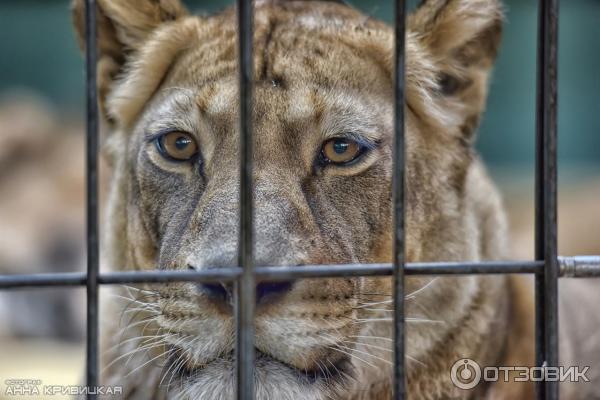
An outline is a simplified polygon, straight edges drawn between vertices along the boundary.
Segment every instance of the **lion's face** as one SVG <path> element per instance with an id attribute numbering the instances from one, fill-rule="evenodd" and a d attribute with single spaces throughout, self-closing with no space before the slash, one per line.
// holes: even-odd
<path id="1" fill-rule="evenodd" d="M 391 199 L 393 122 L 393 30 L 342 5 L 316 2 L 262 3 L 256 5 L 254 55 L 255 84 L 253 117 L 254 143 L 255 264 L 264 266 L 390 262 L 391 257 L 392 215 Z M 102 21 L 111 23 L 101 40 L 101 72 L 108 83 L 101 81 L 102 103 L 114 120 L 109 146 L 115 169 L 111 207 L 113 219 L 112 262 L 137 269 L 198 270 L 237 266 L 239 215 L 239 138 L 236 16 L 232 9 L 211 18 L 187 17 L 175 1 L 135 2 L 154 8 L 144 23 L 125 20 L 135 17 L 117 1 L 101 1 Z M 469 58 L 479 47 L 476 34 L 443 44 L 424 29 L 434 30 L 424 12 L 414 18 L 407 39 L 407 260 L 477 259 L 477 246 L 467 239 L 472 222 L 461 212 L 465 175 L 470 162 L 469 136 L 481 109 L 487 69 L 487 51 L 476 64 Z M 390 291 L 387 279 L 347 278 L 258 283 L 256 317 L 257 391 L 279 398 L 321 399 L 341 392 L 370 369 L 387 369 L 390 357 Z M 193 398 L 218 398 L 232 392 L 234 379 L 232 358 L 235 336 L 231 288 L 226 284 L 176 283 L 156 289 L 149 300 L 155 336 L 167 345 L 168 370 L 184 383 L 177 389 Z M 460 285 L 423 292 L 418 305 L 408 302 L 407 314 L 418 316 L 429 306 L 438 314 L 461 304 L 471 282 L 467 278 Z M 409 347 L 417 357 L 436 336 L 436 326 L 417 326 L 409 328 Z M 497 20 L 494 7 L 490 7 L 479 29 L 493 29 Z M 429 280 L 412 278 L 407 281 L 409 294 L 426 285 Z M 118 52 L 127 52 L 126 69 L 119 63 Z M 139 31 L 151 22 L 156 26 L 145 36 Z M 117 71 L 126 71 L 120 80 L 111 80 Z M 377 335 L 381 340 L 365 342 L 364 337 Z"/>

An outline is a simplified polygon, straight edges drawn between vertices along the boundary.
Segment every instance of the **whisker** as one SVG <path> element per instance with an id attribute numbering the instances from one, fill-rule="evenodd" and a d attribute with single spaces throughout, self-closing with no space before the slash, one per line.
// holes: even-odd
<path id="1" fill-rule="evenodd" d="M 347 337 L 353 338 L 372 339 L 376 339 L 383 340 L 391 342 L 393 342 L 393 339 L 385 337 L 373 336 L 368 336 L 352 335 L 354 336 L 349 336 Z"/>
<path id="2" fill-rule="evenodd" d="M 409 317 L 404 320 L 408 322 L 421 323 L 436 323 L 445 324 L 445 321 L 420 318 Z M 376 318 L 358 319 L 354 320 L 354 323 L 358 323 L 381 322 L 390 322 L 394 320 L 393 318 L 386 317 L 384 318 Z"/>
<path id="3" fill-rule="evenodd" d="M 165 343 L 162 338 L 158 338 L 154 341 L 150 341 L 146 344 L 143 345 L 137 348 L 141 351 L 139 352 L 144 352 L 145 357 L 146 356 L 150 350 L 155 348 L 164 347 Z M 125 363 L 125 367 L 127 367 L 133 358 L 136 354 L 136 353 L 129 355 L 129 357 Z"/>
<path id="4" fill-rule="evenodd" d="M 385 304 L 391 304 L 392 302 L 392 300 L 383 300 L 385 301 L 375 302 L 369 302 L 367 303 L 361 302 L 359 306 L 353 307 L 353 309 L 360 309 L 373 306 Z"/>
<path id="5" fill-rule="evenodd" d="M 167 384 L 167 391 L 169 387 L 170 388 L 172 380 L 173 380 L 177 372 L 181 370 L 181 368 L 185 363 L 186 360 L 184 356 L 191 350 L 188 350 L 192 347 L 202 338 L 198 336 L 193 339 L 189 345 L 179 357 L 173 365 L 176 367 L 171 371 L 169 382 Z M 179 340 L 174 346 L 178 346 L 183 340 Z M 163 378 L 160 384 L 162 384 Z M 191 336 L 186 336 L 189 337 Z"/>
<path id="6" fill-rule="evenodd" d="M 351 343 L 359 345 L 362 345 L 379 349 L 390 352 L 393 352 L 393 350 L 385 348 L 362 342 L 354 342 L 346 341 L 347 343 Z M 375 339 L 384 340 L 389 342 L 393 342 L 393 339 L 384 337 L 366 336 L 350 336 L 348 337 L 354 338 Z M 423 366 L 425 366 L 426 365 L 422 362 L 406 354 L 405 355 L 406 358 Z"/>
<path id="7" fill-rule="evenodd" d="M 391 309 L 387 309 L 371 308 L 364 308 L 362 309 L 367 311 L 382 312 L 392 312 L 395 310 Z"/>
<path id="8" fill-rule="evenodd" d="M 391 361 L 387 360 L 367 352 L 362 351 L 355 348 L 352 348 L 339 343 L 335 343 L 336 346 L 340 346 L 351 351 L 354 351 L 361 354 L 372 357 L 386 363 L 390 365 L 394 365 Z M 325 336 L 321 336 L 322 338 L 327 339 Z M 327 335 L 330 336 L 332 335 Z"/>
<path id="9" fill-rule="evenodd" d="M 183 356 L 183 353 L 180 353 L 178 357 L 174 362 L 170 363 L 170 365 L 168 369 L 162 374 L 163 376 L 160 381 L 158 387 L 162 387 L 163 382 L 169 373 L 169 371 L 173 370 L 171 373 L 171 378 L 166 386 L 167 390 L 170 386 L 171 381 L 173 378 L 173 376 L 177 370 L 172 368 L 176 365 Z"/>
<path id="10" fill-rule="evenodd" d="M 154 338 L 155 339 L 160 336 L 154 335 L 148 335 L 144 336 L 138 336 L 134 337 L 124 340 L 120 341 L 106 350 L 104 351 L 107 353 L 112 351 L 115 350 L 121 346 L 125 345 L 127 343 L 137 340 L 142 340 L 140 344 L 144 344 L 149 340 Z M 165 335 L 160 335 L 163 336 L 167 336 Z"/>
<path id="11" fill-rule="evenodd" d="M 130 355 L 135 355 L 135 354 L 144 350 L 145 350 L 146 345 L 141 347 L 137 347 L 134 349 L 124 354 L 120 355 L 113 360 L 102 369 L 102 372 L 104 372 L 120 360 Z M 163 343 L 154 343 L 155 346 L 148 347 L 150 348 L 154 347 L 158 347 L 159 345 L 163 345 Z"/>
<path id="12" fill-rule="evenodd" d="M 153 290 L 149 289 L 142 289 L 137 287 L 124 284 L 121 285 L 121 286 L 127 289 L 133 290 L 144 293 L 149 294 L 158 295 L 158 291 Z"/>
<path id="13" fill-rule="evenodd" d="M 354 351 L 360 354 L 361 354 L 372 357 L 389 365 L 392 365 L 393 367 L 393 363 L 390 361 L 372 354 L 367 352 L 362 351 L 357 349 L 342 345 L 342 347 L 351 351 Z"/>
<path id="14" fill-rule="evenodd" d="M 139 321 L 132 323 L 132 322 L 137 315 L 136 313 L 135 315 L 130 318 L 128 322 L 122 330 L 122 331 L 119 337 L 119 342 L 123 339 L 124 335 L 131 329 L 143 323 L 146 323 L 146 325 L 152 322 L 156 317 L 156 315 L 151 315 L 147 317 L 143 318 Z M 124 314 L 123 313 L 121 319 L 120 323 L 120 326 L 122 326 L 122 318 Z M 145 327 L 142 331 L 142 335 L 143 334 Z"/>
<path id="15" fill-rule="evenodd" d="M 344 343 L 354 344 L 368 347 L 384 351 L 389 353 L 393 353 L 395 351 L 392 349 L 374 345 L 367 343 L 366 343 L 351 341 L 344 340 Z"/>
<path id="16" fill-rule="evenodd" d="M 412 317 L 408 317 L 404 320 L 408 322 L 423 323 L 433 323 L 444 324 L 447 322 L 445 321 L 439 320 L 435 320 L 423 318 Z"/>
<path id="17" fill-rule="evenodd" d="M 141 301 L 138 299 L 128 298 L 128 297 L 116 294 L 112 294 L 111 297 L 125 300 L 131 303 L 136 304 L 142 307 L 147 307 L 153 309 L 159 309 L 159 306 L 156 304 Z"/>
<path id="18" fill-rule="evenodd" d="M 332 360 L 327 359 L 327 360 L 332 366 L 336 371 L 338 374 L 343 376 L 347 379 L 352 381 L 355 383 L 359 382 L 351 375 L 343 371 L 341 371 L 330 361 Z"/>
<path id="19" fill-rule="evenodd" d="M 128 305 L 121 314 L 121 316 L 119 322 L 119 326 L 129 326 L 133 320 L 137 319 L 138 315 L 143 312 L 150 314 L 150 316 L 157 316 L 161 313 L 158 311 L 154 311 L 137 308 L 127 309 L 131 306 L 129 305 Z M 126 324 L 123 324 L 123 319 L 125 315 L 130 313 L 134 313 L 129 319 Z"/>
<path id="20" fill-rule="evenodd" d="M 416 363 L 424 367 L 426 366 L 426 364 L 420 361 L 413 357 L 406 354 L 405 353 L 405 358 L 406 358 L 411 361 Z"/>
<path id="21" fill-rule="evenodd" d="M 373 364 L 355 355 L 345 351 L 341 349 L 336 346 L 326 346 L 329 348 L 335 351 L 337 351 L 348 356 L 352 359 L 356 359 L 373 368 L 377 369 L 377 367 Z"/>
<path id="22" fill-rule="evenodd" d="M 316 363 L 318 368 L 320 369 L 321 373 L 325 378 L 326 384 L 329 384 L 329 380 L 330 376 L 327 375 L 325 371 L 328 369 L 326 367 L 324 371 L 323 366 L 322 368 L 321 364 L 317 359 Z"/>
<path id="23" fill-rule="evenodd" d="M 432 279 L 426 284 L 420 288 L 410 293 L 405 296 L 405 299 L 409 299 L 413 298 L 428 288 L 433 284 L 439 279 L 439 277 L 435 277 Z"/>
<path id="24" fill-rule="evenodd" d="M 170 87 L 169 87 L 161 89 L 161 91 L 170 91 L 177 90 L 191 93 L 193 96 L 194 92 L 192 89 L 183 87 L 172 86 Z"/>
<path id="25" fill-rule="evenodd" d="M 146 362 L 139 366 L 134 369 L 125 375 L 125 378 L 129 377 L 131 375 L 137 371 L 141 369 L 145 366 L 157 359 L 162 357 L 168 354 L 173 352 L 176 349 L 171 349 L 169 350 L 164 352 Z"/>

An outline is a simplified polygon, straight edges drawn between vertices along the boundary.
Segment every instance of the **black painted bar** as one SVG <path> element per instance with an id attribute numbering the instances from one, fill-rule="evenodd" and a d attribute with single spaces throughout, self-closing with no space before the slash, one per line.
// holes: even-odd
<path id="1" fill-rule="evenodd" d="M 98 276 L 98 283 L 103 285 L 145 283 L 190 282 L 233 282 L 243 273 L 238 267 L 209 269 L 198 271 L 166 270 L 113 272 L 105 273 Z M 449 262 L 405 263 L 404 271 L 406 275 L 462 275 L 485 274 L 517 274 L 540 273 L 544 265 L 544 261 L 507 261 L 487 262 Z M 388 264 L 311 265 L 279 267 L 255 267 L 255 277 L 262 280 L 289 280 L 328 277 L 367 276 L 392 276 L 394 271 L 394 265 Z M 0 289 L 8 289 L 63 286 L 76 286 L 87 285 L 86 273 L 53 273 L 0 275 Z M 567 264 L 585 266 L 573 276 L 580 277 L 600 276 L 600 256 L 561 257 L 561 266 L 565 265 L 565 271 L 578 271 L 575 267 L 566 267 Z"/>
<path id="2" fill-rule="evenodd" d="M 544 260 L 545 264 L 543 272 L 536 274 L 536 366 L 558 366 L 558 278 L 560 273 L 557 255 L 557 167 L 556 163 L 557 137 L 557 59 L 558 33 L 558 0 L 539 0 L 537 80 L 536 130 L 536 192 L 535 215 L 536 224 L 535 235 L 535 260 Z M 559 396 L 558 382 L 537 382 L 536 387 L 536 399 L 556 400 Z"/>
<path id="3" fill-rule="evenodd" d="M 395 0 L 395 53 L 394 58 L 395 62 L 394 89 L 395 95 L 394 114 L 394 147 L 393 170 L 393 199 L 394 231 L 393 254 L 394 310 L 394 378 L 393 395 L 395 400 L 404 400 L 406 395 L 405 378 L 405 325 L 404 304 L 405 290 L 404 286 L 405 262 L 405 226 L 404 222 L 405 210 L 404 204 L 405 166 L 405 123 L 404 118 L 405 98 L 404 94 L 405 90 L 405 0 Z"/>
<path id="4" fill-rule="evenodd" d="M 456 262 L 405 263 L 404 273 L 411 276 L 448 275 L 524 274 L 542 274 L 545 264 L 543 260 L 537 261 Z M 330 277 L 365 276 L 392 276 L 394 271 L 394 264 L 345 264 L 341 265 L 313 265 L 278 267 L 255 267 L 255 278 L 270 281 L 304 279 Z M 208 269 L 200 271 L 185 271 L 169 270 L 114 272 L 99 274 L 98 279 L 99 285 L 181 282 L 234 282 L 242 273 L 240 268 L 230 268 Z M 0 275 L 0 290 L 55 287 L 85 286 L 87 282 L 86 273 L 77 272 L 73 273 L 52 273 Z M 559 257 L 560 273 L 563 278 L 581 278 L 600 277 L 600 256 L 575 256 L 573 257 Z"/>
<path id="5" fill-rule="evenodd" d="M 161 283 L 184 282 L 210 282 L 214 283 L 221 282 L 235 282 L 242 273 L 240 267 L 234 267 L 230 268 L 221 268 L 209 269 L 198 271 L 173 270 L 169 271 L 162 270 L 156 271 L 140 271 L 103 273 L 99 277 L 99 284 L 119 284 L 124 283 L 128 284 L 141 283 L 148 283 L 152 284 Z"/>
<path id="6" fill-rule="evenodd" d="M 74 272 L 70 273 L 46 273 L 22 274 L 0 275 L 0 289 L 24 289 L 33 288 L 56 287 L 85 286 L 87 285 L 87 275 L 83 272 Z"/>
<path id="7" fill-rule="evenodd" d="M 238 0 L 239 63 L 240 127 L 240 223 L 238 264 L 242 269 L 241 274 L 235 285 L 236 332 L 237 400 L 249 400 L 254 398 L 254 319 L 255 297 L 255 281 L 253 267 L 253 196 L 252 181 L 253 173 L 252 156 L 253 152 L 252 129 L 253 105 L 253 13 L 251 0 Z"/>
<path id="8" fill-rule="evenodd" d="M 99 262 L 98 223 L 98 116 L 97 93 L 97 57 L 96 34 L 97 30 L 96 21 L 96 0 L 87 0 L 85 9 L 86 29 L 86 52 L 85 56 L 86 72 L 86 190 L 87 260 L 87 313 L 86 356 L 86 384 L 91 389 L 87 395 L 87 399 L 93 399 L 97 397 L 93 388 L 98 385 L 98 284 Z"/>
<path id="9" fill-rule="evenodd" d="M 371 276 L 392 276 L 396 270 L 394 264 L 356 264 L 334 265 L 311 265 L 291 267 L 257 267 L 255 271 L 258 278 L 262 280 L 275 281 L 326 277 Z M 470 262 L 464 263 L 458 262 L 404 263 L 404 275 L 457 275 L 523 273 L 535 273 L 543 268 L 543 262 L 523 261 L 525 262 L 488 262 L 480 263 Z"/>

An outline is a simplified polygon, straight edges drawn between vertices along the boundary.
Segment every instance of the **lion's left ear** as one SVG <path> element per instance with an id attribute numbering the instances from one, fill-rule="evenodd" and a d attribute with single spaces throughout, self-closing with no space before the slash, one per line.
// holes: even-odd
<path id="1" fill-rule="evenodd" d="M 466 136 L 471 137 L 478 124 L 479 116 L 484 108 L 487 91 L 487 80 L 496 57 L 500 42 L 503 17 L 502 7 L 499 0 L 425 0 L 408 21 L 408 31 L 413 34 L 432 57 L 438 71 L 438 91 L 440 95 L 454 98 L 461 103 L 463 119 L 461 129 Z"/>

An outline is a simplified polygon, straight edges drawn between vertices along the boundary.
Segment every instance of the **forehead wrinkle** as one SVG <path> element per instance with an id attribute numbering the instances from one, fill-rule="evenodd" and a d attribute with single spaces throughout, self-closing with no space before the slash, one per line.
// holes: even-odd
<path id="1" fill-rule="evenodd" d="M 318 113 L 313 90 L 307 88 L 295 87 L 287 91 L 287 105 L 285 108 L 285 112 L 283 116 L 286 122 L 291 123 L 304 120 L 313 120 L 317 119 Z"/>
<path id="2" fill-rule="evenodd" d="M 195 98 L 195 102 L 198 108 L 202 113 L 214 116 L 219 116 L 230 113 L 237 108 L 237 96 L 239 92 L 235 78 L 231 77 L 227 79 L 216 81 L 201 87 Z"/>
<path id="3" fill-rule="evenodd" d="M 350 91 L 344 90 L 336 90 L 326 93 L 320 94 L 325 109 L 321 124 L 321 132 L 325 140 L 346 133 L 351 133 L 359 135 L 371 142 L 375 142 L 381 139 L 382 134 L 387 130 L 382 125 L 381 116 L 378 110 L 381 106 L 365 100 L 364 96 L 359 96 Z"/>
<path id="4" fill-rule="evenodd" d="M 194 113 L 193 90 L 189 89 L 174 87 L 169 87 L 162 90 L 170 93 L 153 108 L 151 114 L 151 121 L 149 125 L 150 130 L 157 131 L 176 128 L 191 132 L 195 132 L 196 120 L 196 114 Z"/>

